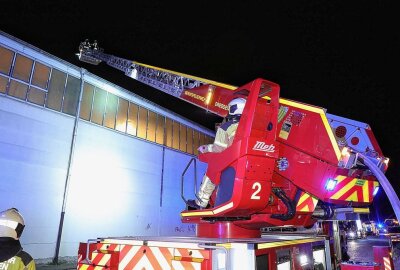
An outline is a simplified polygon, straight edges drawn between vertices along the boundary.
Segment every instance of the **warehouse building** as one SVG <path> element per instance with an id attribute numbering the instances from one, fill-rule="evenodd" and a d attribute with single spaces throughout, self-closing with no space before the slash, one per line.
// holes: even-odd
<path id="1" fill-rule="evenodd" d="M 36 259 L 52 258 L 56 256 L 76 256 L 79 242 L 102 236 L 157 236 L 168 235 L 185 236 L 194 235 L 194 225 L 181 223 L 179 214 L 185 207 L 181 194 L 181 180 L 186 181 L 183 190 L 187 197 L 193 196 L 194 178 L 201 179 L 207 165 L 196 160 L 198 146 L 213 141 L 214 132 L 201 126 L 90 73 L 86 70 L 68 63 L 6 33 L 0 31 L 0 210 L 17 207 L 25 218 L 26 227 L 21 240 L 24 249 Z M 186 167 L 186 175 L 181 176 Z"/>

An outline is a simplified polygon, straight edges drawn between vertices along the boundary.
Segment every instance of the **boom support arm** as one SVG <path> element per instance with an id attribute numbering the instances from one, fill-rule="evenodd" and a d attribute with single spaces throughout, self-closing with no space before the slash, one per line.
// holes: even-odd
<path id="1" fill-rule="evenodd" d="M 79 45 L 79 53 L 76 54 L 81 61 L 95 65 L 104 62 L 110 66 L 124 72 L 128 76 L 138 81 L 171 95 L 186 101 L 222 116 L 226 116 L 226 98 L 221 96 L 231 95 L 231 90 L 237 89 L 237 87 L 185 74 L 144 64 L 135 61 L 129 60 L 104 53 L 103 49 L 99 48 L 96 41 L 92 45 L 86 40 Z M 217 103 L 211 103 L 211 99 L 216 100 Z"/>

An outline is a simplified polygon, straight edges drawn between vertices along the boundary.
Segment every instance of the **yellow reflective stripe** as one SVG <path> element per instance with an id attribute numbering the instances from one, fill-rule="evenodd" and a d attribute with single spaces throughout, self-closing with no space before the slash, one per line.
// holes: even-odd
<path id="1" fill-rule="evenodd" d="M 231 202 L 227 204 L 222 206 L 223 207 L 219 207 L 212 211 L 208 210 L 209 211 L 201 211 L 191 212 L 181 213 L 181 216 L 186 217 L 192 216 L 209 215 L 214 215 L 229 209 L 233 207 L 233 202 Z"/>
<path id="2" fill-rule="evenodd" d="M 200 263 L 204 261 L 204 258 L 192 258 L 192 262 Z"/>
<path id="3" fill-rule="evenodd" d="M 372 191 L 370 189 L 367 181 L 363 179 L 353 178 L 353 179 L 333 195 L 329 198 L 334 199 L 340 199 L 348 201 L 363 202 L 370 202 L 369 197 Z M 342 198 L 343 195 L 354 187 L 361 187 L 363 196 L 363 200 L 362 198 L 358 198 L 358 188 L 346 198 Z M 346 179 L 346 177 L 340 175 L 334 178 L 339 181 L 337 182 L 339 183 Z M 364 181 L 363 186 L 355 184 L 360 180 Z M 374 187 L 379 185 L 380 184 L 374 181 Z"/>
<path id="4" fill-rule="evenodd" d="M 12 229 L 16 229 L 18 225 L 18 222 L 10 220 L 0 220 L 0 225 L 8 227 Z"/>
<path id="5" fill-rule="evenodd" d="M 235 86 L 222 83 L 211 80 L 206 79 L 190 75 L 174 71 L 157 67 L 141 63 L 133 61 L 132 62 L 132 63 L 138 65 L 146 67 L 153 69 L 162 71 L 166 72 L 187 78 L 197 80 L 207 84 L 209 84 L 225 88 L 230 90 L 234 90 L 238 88 Z"/>
<path id="6" fill-rule="evenodd" d="M 217 214 L 233 207 L 233 202 L 230 202 L 230 203 L 223 206 L 215 209 L 213 212 L 215 214 Z"/>
<path id="7" fill-rule="evenodd" d="M 195 212 L 191 212 L 181 213 L 181 216 L 184 217 L 194 216 L 209 215 L 213 215 L 213 211 L 197 211 Z"/>
<path id="8" fill-rule="evenodd" d="M 196 258 L 192 257 L 191 259 L 191 263 L 192 262 L 200 263 L 204 261 L 204 258 Z M 178 261 L 182 261 L 183 257 L 181 256 L 175 256 L 174 255 L 173 260 Z"/>
<path id="9" fill-rule="evenodd" d="M 310 212 L 309 206 L 307 204 L 306 206 L 299 210 L 299 212 Z"/>
<path id="10" fill-rule="evenodd" d="M 340 198 L 354 186 L 357 181 L 357 180 L 358 179 L 354 178 L 341 189 L 332 196 L 331 195 L 331 199 L 338 199 Z"/>
<path id="11" fill-rule="evenodd" d="M 370 213 L 370 212 L 369 208 L 353 208 L 353 211 L 356 213 Z"/>
<path id="12" fill-rule="evenodd" d="M 354 191 L 351 195 L 344 199 L 344 200 L 349 201 L 355 202 L 359 202 L 357 189 L 356 191 Z"/>
<path id="13" fill-rule="evenodd" d="M 368 181 L 365 181 L 365 182 L 362 188 L 363 190 L 363 202 L 369 202 L 369 198 L 370 192 L 369 188 Z"/>
<path id="14" fill-rule="evenodd" d="M 339 175 L 335 177 L 335 180 L 339 181 L 337 182 L 339 183 L 346 179 L 348 177 L 341 175 Z"/>
<path id="15" fill-rule="evenodd" d="M 216 244 L 216 246 L 220 246 L 224 247 L 228 249 L 231 249 L 232 246 L 231 243 L 222 243 L 220 244 Z"/>
<path id="16" fill-rule="evenodd" d="M 314 210 L 318 202 L 318 199 L 312 196 L 312 197 L 314 208 Z"/>
<path id="17" fill-rule="evenodd" d="M 338 161 L 340 160 L 341 153 L 330 125 L 328 121 L 324 110 L 321 108 L 308 105 L 280 98 L 279 102 L 282 104 L 298 108 L 316 113 L 320 114 L 321 118 L 331 142 L 333 148 L 336 154 Z"/>
<path id="18" fill-rule="evenodd" d="M 301 203 L 303 203 L 309 196 L 310 198 L 310 195 L 306 193 L 304 193 L 300 198 L 298 202 L 297 206 L 301 205 Z"/>
<path id="19" fill-rule="evenodd" d="M 379 184 L 379 182 L 375 181 L 374 181 L 374 188 L 377 187 L 381 186 Z"/>
<path id="20" fill-rule="evenodd" d="M 300 210 L 298 211 L 301 212 L 310 212 L 314 211 L 315 207 L 318 202 L 318 199 L 314 198 L 313 196 L 309 195 L 311 197 L 308 199 L 311 199 L 313 204 L 313 208 L 311 209 L 310 210 L 309 204 L 308 204 Z"/>
<path id="21" fill-rule="evenodd" d="M 322 241 L 321 239 L 303 239 L 301 240 L 292 240 L 279 242 L 267 243 L 261 243 L 257 245 L 257 248 L 260 249 L 264 249 L 268 248 L 279 247 L 283 246 L 300 244 L 309 243 L 315 242 Z"/>

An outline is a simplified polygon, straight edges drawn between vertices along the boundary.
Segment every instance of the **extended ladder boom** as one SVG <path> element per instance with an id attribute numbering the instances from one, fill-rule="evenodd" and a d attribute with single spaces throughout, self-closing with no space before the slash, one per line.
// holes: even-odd
<path id="1" fill-rule="evenodd" d="M 87 40 L 80 43 L 78 56 L 79 60 L 90 64 L 97 65 L 103 61 L 112 67 L 122 71 L 128 76 L 134 79 L 168 94 L 185 100 L 198 106 L 204 108 L 222 116 L 226 114 L 225 98 L 222 98 L 225 103 L 216 103 L 216 108 L 210 103 L 211 97 L 215 94 L 220 95 L 230 95 L 231 91 L 237 87 L 177 72 L 156 67 L 104 53 L 103 49 L 99 48 L 96 41 L 91 45 Z M 216 88 L 220 88 L 217 94 Z M 205 95 L 202 94 L 206 91 Z"/>

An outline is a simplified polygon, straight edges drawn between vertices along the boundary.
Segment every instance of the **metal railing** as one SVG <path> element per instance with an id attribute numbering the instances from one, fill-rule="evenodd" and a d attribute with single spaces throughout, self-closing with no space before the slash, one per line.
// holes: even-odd
<path id="1" fill-rule="evenodd" d="M 186 199 L 184 195 L 184 181 L 185 175 L 187 171 L 192 163 L 194 164 L 194 193 L 197 198 L 197 167 L 196 158 L 193 157 L 188 163 L 183 172 L 181 176 L 181 197 L 187 206 L 188 202 Z"/>

